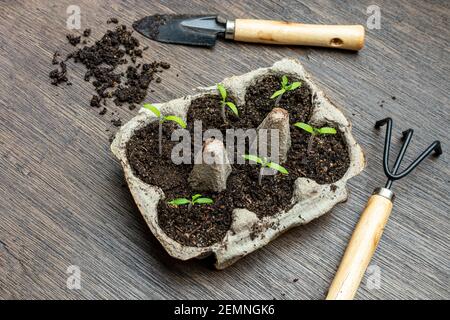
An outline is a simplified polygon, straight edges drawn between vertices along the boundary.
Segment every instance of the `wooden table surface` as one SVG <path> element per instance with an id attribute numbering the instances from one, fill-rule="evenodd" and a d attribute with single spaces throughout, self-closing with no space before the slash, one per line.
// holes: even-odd
<path id="1" fill-rule="evenodd" d="M 439 159 L 428 159 L 410 176 L 394 184 L 396 195 L 394 210 L 372 262 L 372 276 L 380 275 L 380 286 L 370 289 L 367 274 L 357 295 L 357 299 L 450 299 L 449 155 L 450 93 L 450 1 L 387 1 L 375 0 L 353 1 L 99 1 L 77 0 L 52 1 L 22 0 L 0 2 L 0 299 L 23 298 L 63 298 L 152 299 L 183 298 L 320 299 L 324 298 L 359 216 L 372 190 L 385 183 L 382 167 L 383 131 L 378 133 L 372 128 L 376 120 L 390 115 L 394 121 L 394 144 L 398 146 L 401 130 L 415 128 L 415 135 L 406 156 L 407 163 L 435 139 L 442 140 L 444 153 Z M 167 45 L 138 38 L 151 47 L 143 55 L 147 61 L 163 60 L 172 64 L 160 84 L 152 83 L 153 93 L 149 93 L 148 101 L 161 102 L 192 93 L 192 88 L 214 84 L 226 77 L 269 65 L 285 56 L 299 59 L 334 103 L 342 108 L 353 124 L 353 133 L 367 153 L 368 168 L 349 183 L 350 196 L 347 202 L 339 205 L 329 213 L 305 226 L 294 229 L 223 271 L 212 270 L 208 261 L 183 262 L 170 258 L 150 232 L 123 183 L 121 167 L 109 150 L 110 117 L 98 115 L 98 111 L 88 106 L 94 87 L 82 79 L 84 69 L 69 64 L 72 86 L 53 87 L 48 79 L 53 51 L 61 47 L 64 54 L 72 49 L 65 39 L 67 7 L 74 4 L 80 6 L 82 29 L 92 27 L 94 39 L 105 31 L 107 18 L 115 16 L 128 25 L 144 14 L 218 12 L 226 16 L 292 20 L 325 24 L 367 24 L 367 6 L 377 4 L 381 10 L 381 29 L 367 30 L 366 47 L 358 54 L 336 50 L 244 44 L 219 41 L 214 49 Z M 73 264 L 81 269 L 81 290 L 69 290 L 66 286 L 67 268 Z M 116 107 L 124 121 L 138 112 Z"/>

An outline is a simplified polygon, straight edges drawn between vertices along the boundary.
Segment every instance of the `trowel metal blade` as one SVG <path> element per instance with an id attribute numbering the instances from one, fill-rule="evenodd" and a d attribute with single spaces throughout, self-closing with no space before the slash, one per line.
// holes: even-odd
<path id="1" fill-rule="evenodd" d="M 145 17 L 133 23 L 133 28 L 143 35 L 151 39 L 161 42 L 210 47 L 214 46 L 217 35 L 225 33 L 225 24 L 217 21 L 217 15 L 154 15 Z"/>

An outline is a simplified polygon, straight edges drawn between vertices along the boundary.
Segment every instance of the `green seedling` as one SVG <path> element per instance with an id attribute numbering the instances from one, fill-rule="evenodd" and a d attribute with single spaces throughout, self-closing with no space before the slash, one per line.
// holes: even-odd
<path id="1" fill-rule="evenodd" d="M 270 168 L 275 170 L 283 174 L 288 174 L 288 172 L 285 168 L 278 164 L 274 162 L 268 160 L 267 158 L 263 157 L 259 157 L 254 155 L 246 154 L 247 155 L 243 155 L 243 158 L 250 161 L 254 161 L 255 162 L 261 166 L 260 171 L 258 177 L 258 185 L 261 185 L 262 181 L 263 172 L 265 168 Z"/>
<path id="2" fill-rule="evenodd" d="M 239 116 L 238 110 L 235 104 L 232 102 L 226 100 L 227 98 L 227 92 L 225 88 L 222 84 L 217 84 L 217 88 L 221 96 L 221 111 L 224 122 L 226 122 L 226 111 L 225 113 L 226 107 L 229 107 L 232 112 L 237 116 Z"/>
<path id="3" fill-rule="evenodd" d="M 308 142 L 308 145 L 307 152 L 309 155 L 312 149 L 313 139 L 314 141 L 315 136 L 323 134 L 336 134 L 337 132 L 335 128 L 327 127 L 317 128 L 305 123 L 299 122 L 298 122 L 293 125 L 311 134 L 311 135 Z"/>
<path id="4" fill-rule="evenodd" d="M 192 199 L 190 200 L 186 198 L 177 198 L 170 201 L 168 201 L 168 204 L 175 206 L 184 205 L 188 205 L 188 210 L 190 210 L 191 209 L 193 205 L 200 204 L 212 204 L 214 201 L 210 198 L 204 197 L 203 198 L 201 194 L 196 194 L 190 198 Z"/>
<path id="5" fill-rule="evenodd" d="M 143 107 L 151 111 L 159 120 L 159 152 L 160 156 L 162 153 L 162 124 L 166 121 L 172 121 L 178 124 L 181 128 L 186 128 L 186 124 L 180 117 L 173 115 L 169 115 L 165 116 L 161 114 L 160 110 L 152 104 L 147 103 L 143 105 Z"/>
<path id="6" fill-rule="evenodd" d="M 290 84 L 288 84 L 288 79 L 286 75 L 283 75 L 282 78 L 281 85 L 281 89 L 278 90 L 274 92 L 270 98 L 272 99 L 276 98 L 275 103 L 276 107 L 279 103 L 282 97 L 282 95 L 288 91 L 292 91 L 300 87 L 302 83 L 300 82 L 294 82 Z"/>

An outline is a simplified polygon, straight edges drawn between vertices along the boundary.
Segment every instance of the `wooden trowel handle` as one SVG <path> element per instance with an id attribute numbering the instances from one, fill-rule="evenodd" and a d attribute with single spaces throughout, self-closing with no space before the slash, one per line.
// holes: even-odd
<path id="1" fill-rule="evenodd" d="M 352 236 L 343 258 L 327 295 L 326 300 L 352 300 L 356 292 L 378 244 L 385 226 L 392 210 L 392 201 L 384 196 L 372 194 Z"/>
<path id="2" fill-rule="evenodd" d="M 365 31 L 363 25 L 316 25 L 279 21 L 248 19 L 236 19 L 234 27 L 234 40 L 238 41 L 277 44 L 318 46 L 354 50 L 360 50 L 364 45 Z"/>

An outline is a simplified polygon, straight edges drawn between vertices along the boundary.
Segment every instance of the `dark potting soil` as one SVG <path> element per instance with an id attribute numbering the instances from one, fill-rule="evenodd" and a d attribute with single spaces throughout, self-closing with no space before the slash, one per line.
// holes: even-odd
<path id="1" fill-rule="evenodd" d="M 107 24 L 112 24 L 110 23 L 117 24 L 119 22 L 117 18 L 113 17 L 107 20 Z"/>
<path id="2" fill-rule="evenodd" d="M 151 19 L 151 23 L 146 22 L 145 21 L 148 34 L 148 35 L 151 39 L 156 40 L 159 34 L 159 30 L 161 26 L 166 24 L 167 20 L 167 15 L 160 15 L 156 14 L 158 15 L 154 15 L 152 21 Z M 140 21 L 136 21 L 133 25 L 133 29 L 134 27 L 136 29 Z"/>
<path id="3" fill-rule="evenodd" d="M 191 189 L 187 182 L 188 177 L 193 167 L 192 165 L 175 165 L 171 159 L 172 148 L 178 143 L 170 140 L 171 133 L 177 127 L 169 123 L 163 123 L 163 143 L 162 156 L 158 156 L 158 123 L 153 123 L 137 131 L 127 144 L 127 158 L 136 175 L 146 183 L 159 186 L 164 192 L 166 199 L 158 203 L 158 220 L 161 227 L 169 236 L 180 243 L 192 246 L 208 246 L 221 240 L 230 227 L 232 209 L 237 208 L 246 208 L 261 216 L 274 214 L 289 207 L 292 194 L 292 187 L 295 177 L 287 175 L 264 178 L 262 185 L 258 187 L 258 169 L 251 165 L 234 165 L 227 182 L 227 190 L 219 193 L 213 192 L 198 192 Z M 176 207 L 168 205 L 167 201 L 176 198 L 184 197 L 189 198 L 195 193 L 200 193 L 204 196 L 214 198 L 214 204 L 206 206 L 194 206 L 189 210 L 182 206 Z"/>
<path id="4" fill-rule="evenodd" d="M 350 162 L 347 147 L 341 134 L 315 136 L 313 140 L 312 147 L 309 153 L 304 151 L 307 151 L 310 134 L 293 126 L 291 126 L 291 137 L 292 145 L 288 156 L 288 160 L 284 165 L 288 170 L 291 176 L 294 172 L 297 177 L 306 177 L 312 179 L 321 184 L 330 183 L 338 180 L 344 175 L 348 168 Z M 252 122 L 255 128 L 275 106 L 275 99 L 270 99 L 271 95 L 280 88 L 281 79 L 282 75 L 267 75 L 258 80 L 247 89 L 246 96 L 245 112 L 250 113 L 252 118 L 257 120 Z M 304 122 L 308 123 L 313 110 L 311 90 L 304 81 L 295 77 L 288 77 L 290 83 L 297 81 L 301 82 L 301 86 L 297 89 L 292 91 L 287 91 L 282 97 L 278 105 L 280 107 L 286 109 L 289 113 L 291 125 L 297 122 Z M 326 126 L 326 124 L 312 124 L 319 127 Z"/>
<path id="5" fill-rule="evenodd" d="M 68 41 L 71 45 L 75 46 L 81 42 L 81 36 L 76 36 L 71 34 L 67 34 L 66 37 Z"/>
<path id="6" fill-rule="evenodd" d="M 83 32 L 83 36 L 85 37 L 89 37 L 91 34 L 91 29 L 89 28 L 85 29 Z"/>
<path id="7" fill-rule="evenodd" d="M 146 183 L 159 186 L 162 190 L 167 191 L 186 186 L 185 173 L 189 174 L 192 169 L 192 165 L 177 165 L 172 162 L 171 157 L 172 148 L 179 142 L 171 142 L 171 133 L 176 127 L 175 123 L 167 122 L 163 123 L 162 150 L 162 156 L 159 155 L 158 122 L 154 122 L 147 126 L 137 131 L 129 141 L 127 145 L 127 158 L 135 173 L 140 179 Z"/>
<path id="8" fill-rule="evenodd" d="M 290 209 L 294 182 L 299 177 L 308 177 L 320 183 L 331 183 L 340 179 L 345 173 L 349 165 L 348 150 L 341 134 L 315 136 L 310 153 L 306 154 L 309 138 L 309 134 L 294 127 L 291 128 L 292 145 L 287 160 L 283 165 L 290 171 L 288 175 L 263 176 L 262 186 L 257 185 L 259 169 L 254 165 L 247 164 L 241 165 L 235 164 L 227 182 L 227 189 L 219 193 L 209 192 L 199 192 L 191 189 L 187 181 L 193 165 L 174 165 L 170 157 L 173 146 L 178 143 L 170 141 L 171 132 L 177 127 L 168 123 L 164 123 L 163 152 L 161 158 L 158 154 L 158 124 L 154 123 L 137 131 L 127 144 L 127 158 L 136 175 L 144 182 L 158 186 L 164 191 L 166 198 L 158 203 L 158 221 L 161 227 L 168 236 L 182 244 L 190 246 L 208 246 L 221 240 L 230 228 L 232 210 L 236 208 L 245 208 L 256 213 L 259 217 L 276 214 L 281 211 Z M 270 75 L 256 83 L 262 83 L 266 91 L 251 87 L 247 92 L 245 106 L 238 106 L 242 117 L 236 118 L 231 111 L 227 111 L 228 121 L 224 125 L 220 109 L 220 98 L 216 95 L 203 96 L 192 101 L 188 112 L 187 129 L 193 133 L 194 120 L 202 120 L 203 131 L 212 128 L 223 130 L 230 128 L 256 128 L 273 107 L 270 95 L 278 89 L 279 77 Z M 282 106 L 290 112 L 292 124 L 298 121 L 308 122 L 312 112 L 311 93 L 307 86 L 302 86 L 302 91 L 282 99 Z M 173 207 L 166 202 L 176 198 L 188 198 L 197 193 L 215 200 L 211 205 L 194 205 L 190 210 L 185 206 Z M 270 97 L 265 100 L 258 96 L 258 93 Z M 261 103 L 256 104 L 250 100 L 256 100 Z M 235 102 L 230 92 L 231 101 Z"/>
<path id="9" fill-rule="evenodd" d="M 59 60 L 60 54 L 57 50 L 56 52 L 54 52 L 52 59 L 52 65 L 56 65 L 59 64 Z"/>
<path id="10" fill-rule="evenodd" d="M 218 129 L 222 131 L 228 128 L 233 127 L 238 123 L 239 119 L 227 106 L 226 109 L 227 123 L 225 123 L 222 117 L 222 113 L 221 98 L 217 95 L 211 94 L 194 99 L 191 103 L 187 116 L 187 129 L 193 132 L 194 121 L 202 121 L 202 130 L 204 131 L 208 129 Z M 235 99 L 229 96 L 226 100 L 231 102 L 236 103 Z"/>
<path id="11" fill-rule="evenodd" d="M 104 36 L 92 46 L 86 46 L 72 53 L 70 56 L 75 62 L 79 62 L 85 65 L 87 69 L 84 80 L 88 81 L 93 77 L 94 79 L 93 84 L 99 98 L 103 101 L 106 99 L 112 98 L 115 104 L 120 106 L 126 103 L 141 103 L 145 99 L 150 82 L 154 79 L 155 73 L 162 71 L 169 64 L 162 62 L 155 62 L 136 65 L 128 65 L 128 67 L 123 75 L 116 71 L 117 66 L 129 64 L 129 61 L 125 58 L 126 54 L 134 64 L 137 57 L 142 58 L 142 49 L 139 48 L 140 44 L 136 37 L 132 37 L 132 32 L 127 30 L 126 26 L 122 25 L 117 27 L 114 31 L 108 30 Z"/>
<path id="12" fill-rule="evenodd" d="M 291 147 L 285 167 L 289 172 L 290 175 L 295 175 L 298 177 L 306 177 L 316 181 L 318 184 L 329 184 L 338 180 L 345 174 L 349 166 L 350 162 L 347 146 L 341 133 L 326 135 L 319 135 L 313 136 L 310 153 L 307 152 L 309 141 L 312 138 L 310 134 L 292 126 L 291 135 Z M 322 126 L 331 126 L 324 123 Z"/>
<path id="13" fill-rule="evenodd" d="M 121 25 L 112 30 L 107 30 L 100 40 L 96 41 L 93 45 L 86 45 L 68 54 L 64 61 L 59 61 L 59 52 L 55 52 L 51 64 L 59 64 L 59 68 L 50 72 L 51 83 L 56 85 L 68 82 L 66 61 L 71 58 L 77 63 L 83 64 L 87 70 L 84 76 L 85 81 L 92 81 L 96 92 L 90 100 L 90 106 L 97 108 L 107 105 L 107 100 L 112 100 L 117 107 L 129 103 L 129 109 L 134 110 L 134 104 L 141 104 L 144 100 L 151 82 L 157 78 L 155 74 L 171 67 L 169 63 L 155 61 L 148 63 L 136 64 L 137 59 L 142 57 L 143 50 L 138 39 L 132 36 L 132 32 L 125 25 Z M 68 34 L 67 39 L 72 45 L 77 46 L 80 42 L 81 37 Z M 83 30 L 83 36 L 88 37 L 91 33 L 91 29 Z M 118 23 L 117 18 L 110 18 L 107 23 Z M 103 108 L 99 115 L 106 114 Z M 120 122 L 114 121 L 115 126 Z M 119 71 L 125 67 L 125 71 Z"/>
<path id="14" fill-rule="evenodd" d="M 50 72 L 49 76 L 51 80 L 51 84 L 56 85 L 63 83 L 67 83 L 68 85 L 67 70 L 67 66 L 65 62 L 60 60 L 59 65 L 59 67 L 55 69 Z M 53 64 L 58 64 L 56 60 L 58 56 L 56 52 L 55 54 L 52 63 Z"/>

